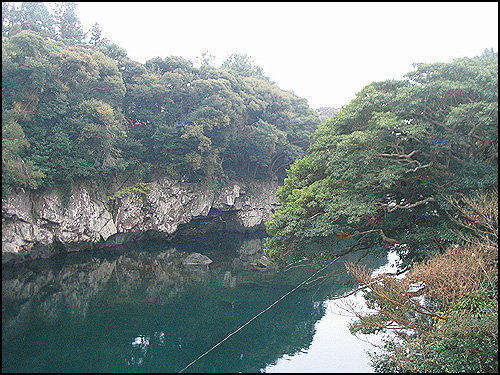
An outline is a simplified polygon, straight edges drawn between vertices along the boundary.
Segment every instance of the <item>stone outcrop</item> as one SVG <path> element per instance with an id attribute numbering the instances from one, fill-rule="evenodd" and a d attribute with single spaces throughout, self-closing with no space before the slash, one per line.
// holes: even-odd
<path id="1" fill-rule="evenodd" d="M 210 258 L 202 254 L 195 252 L 190 254 L 184 259 L 183 263 L 184 265 L 193 266 L 207 266 L 211 263 L 213 262 Z"/>
<path id="2" fill-rule="evenodd" d="M 123 182 L 116 178 L 100 185 L 91 181 L 74 182 L 70 192 L 55 188 L 39 192 L 18 191 L 2 201 L 2 262 L 49 257 L 60 252 L 75 251 L 111 246 L 146 238 L 170 238 L 179 233 L 189 234 L 223 230 L 246 232 L 263 229 L 265 223 L 280 205 L 275 196 L 278 185 L 277 181 L 234 181 L 218 186 L 196 183 L 189 183 L 166 177 L 160 177 L 150 184 L 150 191 L 146 194 L 129 194 L 119 199 L 111 200 L 107 198 L 124 187 L 135 185 L 133 181 Z"/>

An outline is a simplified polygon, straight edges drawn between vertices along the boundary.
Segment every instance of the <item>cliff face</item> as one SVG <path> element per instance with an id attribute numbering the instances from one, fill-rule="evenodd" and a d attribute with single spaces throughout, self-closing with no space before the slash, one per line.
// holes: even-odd
<path id="1" fill-rule="evenodd" d="M 69 193 L 55 188 L 39 192 L 17 192 L 2 201 L 2 262 L 49 257 L 59 252 L 74 251 L 117 245 L 147 237 L 158 237 L 169 238 L 178 233 L 202 233 L 218 230 L 252 231 L 264 228 L 264 224 L 280 205 L 275 196 L 278 183 L 274 181 L 233 182 L 216 187 L 198 183 L 189 183 L 162 177 L 151 183 L 149 194 L 133 194 L 114 200 L 107 200 L 110 195 L 125 186 L 134 184 L 116 180 L 100 186 L 93 182 L 76 182 Z"/>

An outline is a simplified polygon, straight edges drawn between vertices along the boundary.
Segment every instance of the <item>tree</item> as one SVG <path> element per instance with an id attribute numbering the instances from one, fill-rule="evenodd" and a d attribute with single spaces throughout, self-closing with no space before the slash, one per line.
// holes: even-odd
<path id="1" fill-rule="evenodd" d="M 498 57 L 497 53 L 495 53 L 493 48 L 489 48 L 491 49 L 486 48 L 481 55 L 481 56 L 475 58 L 482 59 L 490 59 L 494 60 L 498 58 Z"/>
<path id="2" fill-rule="evenodd" d="M 99 74 L 95 82 L 88 85 L 85 89 L 87 98 L 93 96 L 93 97 L 104 100 L 115 108 L 121 110 L 126 91 L 126 87 L 124 83 L 120 72 L 115 61 L 101 52 L 99 51 L 93 51 L 91 57 L 97 66 Z"/>
<path id="3" fill-rule="evenodd" d="M 288 263 L 304 258 L 331 258 L 334 245 L 339 238 L 351 239 L 353 248 L 386 251 L 390 249 L 397 250 L 405 264 L 426 259 L 435 252 L 443 251 L 448 244 L 458 240 L 450 230 L 454 225 L 448 214 L 450 207 L 446 197 L 497 186 L 498 158 L 498 59 L 462 59 L 450 63 L 416 64 L 414 71 L 407 74 L 404 80 L 375 82 L 365 87 L 349 105 L 319 128 L 305 157 L 296 161 L 289 170 L 283 187 L 278 190 L 278 198 L 283 205 L 267 224 L 267 231 L 272 236 L 267 242 L 267 251 L 279 263 Z"/>
<path id="4" fill-rule="evenodd" d="M 373 275 L 372 271 L 352 264 L 346 266 L 349 272 L 361 285 L 356 291 L 363 290 L 370 312 L 364 312 L 356 306 L 350 305 L 345 307 L 358 318 L 350 327 L 351 332 L 363 334 L 382 332 L 385 336 L 381 353 L 371 353 L 372 364 L 377 372 L 498 372 L 498 190 L 448 200 L 454 208 L 454 218 L 465 231 L 461 234 L 466 241 L 462 244 L 451 244 L 444 253 L 432 257 L 424 262 L 415 264 L 402 278 L 386 273 Z"/>
<path id="5" fill-rule="evenodd" d="M 195 59 L 195 60 L 197 64 L 201 66 L 205 65 L 207 66 L 211 66 L 213 61 L 215 58 L 215 56 L 210 54 L 208 50 L 207 50 L 203 52 Z"/>
<path id="6" fill-rule="evenodd" d="M 13 187 L 27 188 L 36 189 L 40 184 L 41 180 L 45 176 L 28 162 L 23 159 L 24 153 L 29 144 L 22 128 L 17 121 L 19 114 L 19 106 L 10 110 L 6 109 L 5 102 L 2 105 L 2 197 L 5 198 L 10 192 Z"/>
<path id="7" fill-rule="evenodd" d="M 119 158 L 116 144 L 119 138 L 124 136 L 124 118 L 121 112 L 125 87 L 115 62 L 100 52 L 45 39 L 37 33 L 30 30 L 24 30 L 4 40 L 2 62 L 2 92 L 4 123 L 3 141 L 8 146 L 3 156 L 3 163 L 7 170 L 3 184 L 3 192 L 18 187 L 28 187 L 33 189 L 53 184 L 65 184 L 75 178 L 99 175 L 104 176 L 105 172 L 115 168 Z M 11 142 L 14 135 L 19 136 L 18 142 Z"/>
<path id="8" fill-rule="evenodd" d="M 286 133 L 278 129 L 273 125 L 262 120 L 258 120 L 253 124 L 245 126 L 238 131 L 231 134 L 228 148 L 233 155 L 233 162 L 241 167 L 246 169 L 246 173 L 254 178 L 259 177 L 266 177 L 275 174 L 276 170 L 273 169 L 273 164 L 286 144 Z"/>
<path id="9" fill-rule="evenodd" d="M 80 43 L 84 40 L 85 34 L 83 28 L 76 14 L 76 9 L 79 3 L 67 2 L 56 4 L 56 9 L 55 13 L 58 27 L 58 32 L 61 39 L 71 43 Z"/>
<path id="10" fill-rule="evenodd" d="M 263 68 L 257 65 L 254 65 L 252 58 L 250 56 L 243 54 L 232 54 L 221 64 L 221 69 L 227 69 L 233 71 L 242 76 L 249 77 L 255 77 L 269 81 L 269 78 L 263 74 Z"/>
<path id="11" fill-rule="evenodd" d="M 42 2 L 24 2 L 18 7 L 10 3 L 2 3 L 2 33 L 4 36 L 9 35 L 13 35 L 23 30 L 30 30 L 35 32 L 45 38 L 56 38 L 56 32 L 55 28 L 56 24 L 54 17 Z"/>
<path id="12" fill-rule="evenodd" d="M 4 191 L 19 187 L 40 187 L 70 182 L 76 178 L 100 178 L 115 170 L 129 170 L 134 173 L 148 173 L 152 171 L 163 171 L 192 180 L 217 180 L 238 176 L 268 178 L 280 173 L 297 157 L 302 155 L 309 143 L 309 138 L 319 121 L 317 114 L 307 106 L 306 101 L 280 89 L 261 74 L 263 69 L 254 66 L 248 56 L 235 55 L 231 67 L 221 69 L 210 66 L 208 53 L 199 69 L 192 62 L 179 56 L 157 57 L 142 64 L 131 60 L 124 49 L 102 38 L 99 26 L 95 23 L 89 44 L 82 44 L 83 32 L 75 13 L 76 3 L 56 4 L 54 25 L 58 28 L 59 36 L 45 37 L 39 32 L 30 29 L 22 30 L 16 8 L 4 5 L 4 38 L 2 61 L 2 96 L 6 118 L 9 151 L 3 154 L 3 164 L 8 172 Z M 21 136 L 18 148 L 9 138 L 15 134 Z"/>
<path id="13" fill-rule="evenodd" d="M 90 38 L 89 43 L 94 46 L 98 45 L 101 41 L 101 36 L 102 32 L 100 28 L 98 23 L 96 22 L 92 28 L 91 30 L 91 34 Z"/>
<path id="14" fill-rule="evenodd" d="M 317 109 L 316 109 L 322 121 L 328 120 L 329 119 L 336 115 L 340 110 L 339 108 L 327 107 L 321 107 Z"/>
<path id="15" fill-rule="evenodd" d="M 148 70 L 131 78 L 125 77 L 127 92 L 125 99 L 125 112 L 131 123 L 128 134 L 135 140 L 128 150 L 136 155 L 143 154 L 153 164 L 168 165 L 194 179 L 238 174 L 253 177 L 269 177 L 285 167 L 305 150 L 308 144 L 308 137 L 319 123 L 317 115 L 302 101 L 291 93 L 280 90 L 277 86 L 261 78 L 240 76 L 235 70 L 214 68 L 207 64 L 196 69 L 191 62 L 180 57 L 171 56 L 166 58 L 157 57 L 147 61 L 144 67 Z M 148 153 L 143 150 L 154 150 Z"/>

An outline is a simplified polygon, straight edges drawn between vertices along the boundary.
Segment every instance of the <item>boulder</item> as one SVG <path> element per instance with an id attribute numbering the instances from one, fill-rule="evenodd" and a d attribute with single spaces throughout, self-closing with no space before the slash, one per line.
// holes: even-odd
<path id="1" fill-rule="evenodd" d="M 183 263 L 184 265 L 193 266 L 203 266 L 208 265 L 213 262 L 210 258 L 202 254 L 194 252 L 195 253 L 191 253 L 184 259 Z"/>

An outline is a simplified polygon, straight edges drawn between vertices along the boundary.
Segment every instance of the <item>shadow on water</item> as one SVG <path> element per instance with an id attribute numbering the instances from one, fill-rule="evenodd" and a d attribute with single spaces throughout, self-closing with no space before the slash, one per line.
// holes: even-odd
<path id="1" fill-rule="evenodd" d="M 279 272 L 262 264 L 263 233 L 250 235 L 219 233 L 195 238 L 181 238 L 173 242 L 144 242 L 91 252 L 67 254 L 50 259 L 2 267 L 2 371 L 7 372 L 177 372 L 315 272 L 312 267 L 298 267 L 286 272 Z M 349 277 L 342 271 L 344 261 L 358 259 L 354 253 L 335 263 L 319 276 L 335 271 L 337 276 L 321 278 L 293 292 L 264 314 L 191 366 L 185 372 L 258 372 L 284 355 L 292 355 L 308 349 L 315 333 L 315 324 L 325 313 L 324 301 L 328 295 L 349 290 Z M 187 265 L 186 256 L 193 251 L 208 256 L 213 262 L 208 265 Z M 373 268 L 382 265 L 386 259 L 364 259 L 364 263 Z"/>

